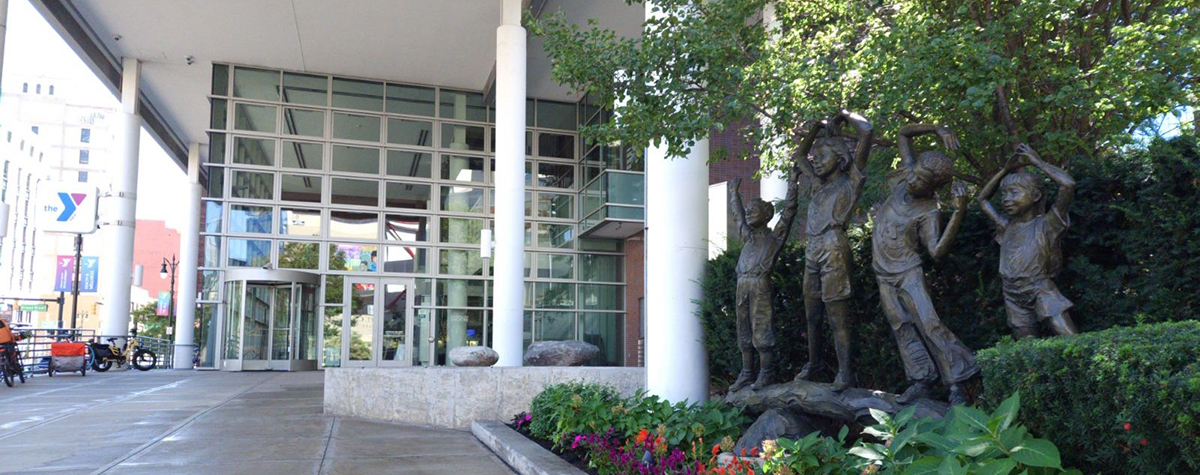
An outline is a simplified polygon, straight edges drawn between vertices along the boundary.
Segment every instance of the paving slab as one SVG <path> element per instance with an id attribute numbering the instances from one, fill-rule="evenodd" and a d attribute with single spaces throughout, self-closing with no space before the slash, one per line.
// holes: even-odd
<path id="1" fill-rule="evenodd" d="M 275 373 L 153 370 L 147 373 L 115 370 L 107 373 L 89 373 L 87 377 L 34 377 L 26 384 L 0 390 L 0 441 L 6 448 L 0 473 L 59 474 L 231 474 L 260 475 L 287 474 L 513 474 L 511 470 L 465 431 L 373 422 L 324 415 L 323 410 L 323 375 L 319 372 Z"/>

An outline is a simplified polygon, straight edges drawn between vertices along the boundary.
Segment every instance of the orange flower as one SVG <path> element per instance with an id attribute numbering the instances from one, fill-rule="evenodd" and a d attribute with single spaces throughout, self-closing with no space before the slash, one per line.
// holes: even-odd
<path id="1" fill-rule="evenodd" d="M 715 456 L 719 454 L 720 452 L 720 445 L 718 444 L 719 445 L 714 445 L 712 449 L 712 454 Z"/>
<path id="2" fill-rule="evenodd" d="M 758 454 L 758 447 L 756 446 L 751 448 L 749 453 L 750 453 L 751 456 L 757 456 Z"/>
<path id="3" fill-rule="evenodd" d="M 645 429 L 641 429 L 635 438 L 636 443 L 640 445 L 644 443 L 650 433 Z"/>
<path id="4" fill-rule="evenodd" d="M 656 436 L 654 440 L 654 444 L 657 446 L 661 446 L 664 444 L 664 440 L 662 436 Z"/>

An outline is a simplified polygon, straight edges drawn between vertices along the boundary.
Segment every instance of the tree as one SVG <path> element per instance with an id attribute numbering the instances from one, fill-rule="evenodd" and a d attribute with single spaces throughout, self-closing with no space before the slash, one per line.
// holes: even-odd
<path id="1" fill-rule="evenodd" d="M 1003 165 L 1017 143 L 1026 142 L 1057 163 L 1078 156 L 1094 158 L 1126 142 L 1137 125 L 1183 105 L 1200 104 L 1200 8 L 1194 0 L 1160 0 L 1139 3 L 1107 0 L 1028 0 L 1008 3 L 989 0 L 779 0 L 772 3 L 778 26 L 764 26 L 761 13 L 768 0 L 656 0 L 656 15 L 646 21 L 641 38 L 622 38 L 591 23 L 583 29 L 557 14 L 529 22 L 533 33 L 544 36 L 555 79 L 593 97 L 601 104 L 616 104 L 610 122 L 581 130 L 589 139 L 642 146 L 663 140 L 671 156 L 683 156 L 694 140 L 737 123 L 765 123 L 743 131 L 765 161 L 778 167 L 799 137 L 804 121 L 827 117 L 840 106 L 860 112 L 874 121 L 880 146 L 891 146 L 898 126 L 914 122 L 942 123 L 957 131 L 964 149 L 960 161 L 975 182 Z"/>
<path id="2" fill-rule="evenodd" d="M 134 328 L 138 328 L 141 337 L 166 338 L 166 329 L 169 324 L 168 317 L 157 315 L 157 302 L 151 302 L 139 306 L 131 313 L 134 325 Z"/>

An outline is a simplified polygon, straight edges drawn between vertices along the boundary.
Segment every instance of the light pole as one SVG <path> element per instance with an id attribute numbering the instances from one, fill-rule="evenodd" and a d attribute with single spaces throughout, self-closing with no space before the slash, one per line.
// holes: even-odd
<path id="1" fill-rule="evenodd" d="M 173 253 L 170 260 L 164 257 L 160 273 L 160 278 L 164 279 L 168 277 L 168 272 L 170 277 L 169 298 L 169 309 L 168 313 L 169 323 L 169 331 L 167 337 L 168 341 L 173 341 L 173 337 L 175 322 L 175 275 L 178 261 Z"/>

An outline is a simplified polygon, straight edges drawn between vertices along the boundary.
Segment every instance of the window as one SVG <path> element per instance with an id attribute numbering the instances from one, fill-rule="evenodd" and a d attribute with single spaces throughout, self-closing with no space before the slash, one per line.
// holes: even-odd
<path id="1" fill-rule="evenodd" d="M 36 87 L 36 94 L 41 94 L 42 85 L 41 84 L 37 84 Z"/>
<path id="2" fill-rule="evenodd" d="M 49 95 L 54 95 L 54 85 L 50 85 L 49 88 Z"/>
<path id="3" fill-rule="evenodd" d="M 88 172 L 86 171 L 79 171 L 78 174 L 78 182 L 82 183 L 86 183 L 88 180 Z"/>
<path id="4" fill-rule="evenodd" d="M 374 213 L 368 213 L 344 211 L 330 211 L 330 217 L 329 236 L 333 238 L 343 238 L 369 240 L 377 240 L 379 233 L 379 215 Z"/>
<path id="5" fill-rule="evenodd" d="M 90 132 L 91 132 L 89 128 L 81 128 L 80 143 L 90 143 Z"/>
<path id="6" fill-rule="evenodd" d="M 425 153 L 395 150 L 387 150 L 387 167 L 386 174 L 394 176 L 401 176 L 423 178 L 431 178 L 432 162 L 432 157 L 430 153 Z"/>
<path id="7" fill-rule="evenodd" d="M 313 209 L 281 208 L 280 211 L 279 230 L 279 234 L 284 235 L 317 237 L 321 235 L 322 220 L 320 211 Z"/>
<path id="8" fill-rule="evenodd" d="M 90 151 L 82 148 L 79 152 L 79 164 L 89 164 L 90 160 Z"/>
<path id="9" fill-rule="evenodd" d="M 31 132 L 36 135 L 39 134 L 39 127 L 37 126 L 31 126 Z"/>
<path id="10" fill-rule="evenodd" d="M 24 93 L 28 93 L 29 90 L 28 85 L 29 87 L 28 83 L 23 83 L 22 92 Z"/>

